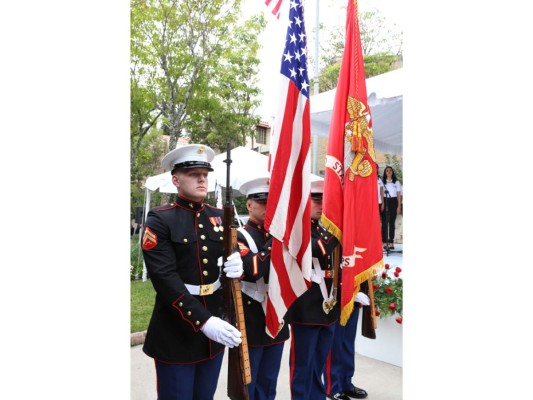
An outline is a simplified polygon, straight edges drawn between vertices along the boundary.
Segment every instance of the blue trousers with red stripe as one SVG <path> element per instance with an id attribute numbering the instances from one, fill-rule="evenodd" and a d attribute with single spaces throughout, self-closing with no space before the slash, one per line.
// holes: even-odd
<path id="1" fill-rule="evenodd" d="M 276 388 L 283 350 L 284 342 L 283 343 L 260 347 L 248 347 L 252 379 L 251 383 L 247 385 L 249 396 L 249 400 L 273 400 L 276 396 Z"/>
<path id="2" fill-rule="evenodd" d="M 339 321 L 337 321 L 330 357 L 328 357 L 328 368 L 326 369 L 325 380 L 328 394 L 332 395 L 343 391 L 352 389 L 354 386 L 351 381 L 355 371 L 355 341 L 357 330 L 359 311 L 358 304 L 354 304 L 354 309 L 348 320 L 346 326 L 341 326 Z"/>
<path id="3" fill-rule="evenodd" d="M 291 349 L 290 360 L 291 398 L 294 400 L 324 400 L 326 393 L 325 385 L 322 378 L 325 371 L 327 358 L 331 348 L 335 329 L 335 323 L 328 326 L 320 325 L 306 325 L 293 323 L 291 326 Z"/>
<path id="4" fill-rule="evenodd" d="M 217 386 L 218 379 L 221 368 L 224 352 L 222 352 L 213 359 L 191 364 L 168 364 L 155 360 L 157 379 L 157 386 L 158 400 L 208 400 L 213 399 Z"/>

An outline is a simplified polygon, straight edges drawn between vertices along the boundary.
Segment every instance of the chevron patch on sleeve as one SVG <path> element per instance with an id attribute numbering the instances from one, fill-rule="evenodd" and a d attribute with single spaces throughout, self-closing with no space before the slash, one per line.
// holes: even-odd
<path id="1" fill-rule="evenodd" d="M 148 227 L 146 227 L 144 231 L 143 237 L 142 240 L 142 248 L 145 250 L 149 250 L 156 246 L 158 243 L 157 239 L 157 235 Z"/>

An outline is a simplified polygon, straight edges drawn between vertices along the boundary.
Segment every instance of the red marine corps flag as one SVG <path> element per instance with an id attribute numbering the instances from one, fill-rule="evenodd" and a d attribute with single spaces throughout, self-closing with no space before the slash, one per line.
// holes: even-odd
<path id="1" fill-rule="evenodd" d="M 282 327 L 284 315 L 294 300 L 308 289 L 311 283 L 312 260 L 311 256 L 310 179 L 310 123 L 309 80 L 307 70 L 307 62 L 306 39 L 302 0 L 298 0 L 290 2 L 289 22 L 280 71 L 280 99 L 272 136 L 270 166 L 271 178 L 265 218 L 265 226 L 272 236 L 271 262 L 266 310 L 266 319 L 267 333 L 274 338 Z"/>
<path id="2" fill-rule="evenodd" d="M 367 97 L 364 67 L 357 11 L 357 0 L 349 0 L 347 12 L 345 48 L 341 65 L 330 127 L 326 161 L 322 223 L 342 244 L 341 326 L 346 324 L 353 310 L 355 297 L 362 283 L 370 279 L 375 274 L 377 267 L 383 265 L 383 255 L 377 197 L 377 176 L 372 129 L 372 122 Z M 369 284 L 369 296 L 373 305 L 372 284 Z M 375 316 L 371 306 L 373 326 L 375 330 Z"/>

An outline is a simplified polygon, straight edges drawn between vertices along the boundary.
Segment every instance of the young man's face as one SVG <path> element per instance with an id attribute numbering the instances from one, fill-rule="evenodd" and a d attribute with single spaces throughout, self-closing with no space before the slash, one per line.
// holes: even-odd
<path id="1" fill-rule="evenodd" d="M 318 199 L 311 199 L 311 218 L 314 220 L 320 220 L 322 213 L 322 199 L 316 200 Z"/>
<path id="2" fill-rule="evenodd" d="M 266 210 L 266 200 L 256 200 L 248 199 L 246 202 L 246 206 L 249 214 L 249 218 L 254 222 L 258 224 L 263 224 L 265 216 Z"/>
<path id="3" fill-rule="evenodd" d="M 208 174 L 209 170 L 206 168 L 194 168 L 190 169 L 182 169 L 177 171 L 172 177 L 172 182 L 178 189 L 179 195 L 196 202 L 202 202 L 207 195 L 208 189 Z"/>

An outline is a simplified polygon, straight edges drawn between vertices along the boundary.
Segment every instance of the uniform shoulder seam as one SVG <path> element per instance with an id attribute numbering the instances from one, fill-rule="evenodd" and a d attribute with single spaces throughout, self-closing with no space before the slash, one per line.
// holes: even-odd
<path id="1" fill-rule="evenodd" d="M 204 203 L 204 206 L 214 209 L 222 211 L 224 210 L 221 208 L 216 207 L 206 203 Z"/>
<path id="2" fill-rule="evenodd" d="M 153 211 L 165 211 L 173 209 L 177 207 L 177 204 L 173 203 L 169 204 L 166 204 L 159 207 L 154 208 Z"/>

